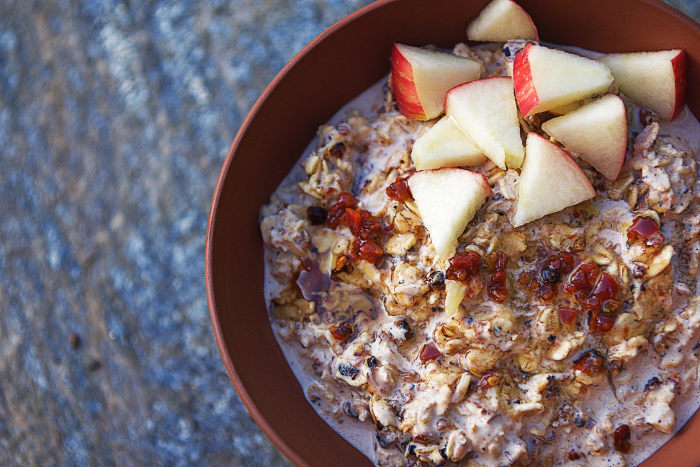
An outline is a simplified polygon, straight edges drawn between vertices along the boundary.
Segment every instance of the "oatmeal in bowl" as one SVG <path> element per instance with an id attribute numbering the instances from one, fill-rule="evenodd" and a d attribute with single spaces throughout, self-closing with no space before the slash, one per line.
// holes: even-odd
<path id="1" fill-rule="evenodd" d="M 395 44 L 391 58 L 391 73 L 319 128 L 317 138 L 261 211 L 260 226 L 265 247 L 265 297 L 275 335 L 307 397 L 322 418 L 377 465 L 558 465 L 636 465 L 657 449 L 694 413 L 700 403 L 698 386 L 700 229 L 698 168 L 700 125 L 685 104 L 685 54 L 680 50 L 605 55 L 542 43 L 527 13 L 511 1 L 494 0 L 468 28 L 468 43 L 457 43 L 451 51 Z"/>

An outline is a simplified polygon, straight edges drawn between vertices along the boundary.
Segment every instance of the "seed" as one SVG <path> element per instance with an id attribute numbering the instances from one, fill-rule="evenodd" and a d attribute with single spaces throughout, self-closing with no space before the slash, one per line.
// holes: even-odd
<path id="1" fill-rule="evenodd" d="M 431 272 L 428 277 L 428 282 L 431 287 L 436 288 L 440 288 L 444 286 L 445 282 L 445 274 L 441 271 L 436 270 Z"/>

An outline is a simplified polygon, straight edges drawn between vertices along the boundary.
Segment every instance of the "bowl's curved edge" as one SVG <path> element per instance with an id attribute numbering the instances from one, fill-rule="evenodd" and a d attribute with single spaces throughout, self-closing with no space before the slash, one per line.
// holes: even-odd
<path id="1" fill-rule="evenodd" d="M 300 50 L 277 74 L 260 95 L 242 123 L 228 151 L 221 168 L 215 186 L 209 211 L 205 242 L 205 283 L 210 320 L 217 346 L 227 372 L 242 402 L 253 418 L 276 447 L 294 464 L 300 466 L 308 465 L 277 433 L 264 417 L 253 401 L 234 368 L 233 362 L 226 348 L 216 303 L 212 273 L 213 256 L 212 245 L 215 228 L 214 221 L 217 213 L 222 186 L 234 158 L 235 152 L 242 138 L 260 110 L 265 100 L 296 64 L 312 49 L 330 34 L 368 12 L 399 0 L 377 0 L 343 18 L 329 27 Z M 688 16 L 660 0 L 637 0 L 643 3 L 661 10 L 677 18 L 700 33 L 700 25 Z M 697 415 L 693 415 L 672 440 L 678 435 L 687 434 L 688 426 Z M 660 447 L 649 459 L 670 447 L 670 441 Z M 688 444 L 689 439 L 685 439 L 683 444 Z"/>
<path id="2" fill-rule="evenodd" d="M 232 360 L 226 349 L 215 300 L 212 274 L 213 252 L 211 247 L 214 234 L 214 221 L 218 208 L 220 195 L 223 182 L 234 158 L 234 154 L 243 136 L 265 101 L 275 87 L 304 56 L 328 35 L 360 16 L 385 4 L 397 0 L 378 0 L 355 11 L 331 25 L 300 50 L 277 74 L 265 88 L 254 104 L 242 123 L 227 153 L 219 173 L 212 197 L 208 218 L 205 242 L 205 285 L 210 319 L 217 346 L 228 375 L 244 405 L 252 417 L 262 430 L 287 459 L 297 466 L 304 466 L 308 465 L 297 453 L 286 444 L 267 421 L 253 402 L 250 395 L 235 371 Z"/>

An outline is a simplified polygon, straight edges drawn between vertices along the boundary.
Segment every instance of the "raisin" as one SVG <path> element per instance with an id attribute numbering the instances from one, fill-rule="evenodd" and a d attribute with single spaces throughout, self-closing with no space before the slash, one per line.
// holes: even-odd
<path id="1" fill-rule="evenodd" d="M 618 427 L 614 432 L 613 440 L 615 449 L 620 452 L 627 453 L 630 451 L 631 447 L 630 441 L 631 435 L 631 431 L 629 425 L 623 424 Z"/>
<path id="2" fill-rule="evenodd" d="M 307 209 L 307 217 L 311 224 L 315 226 L 324 224 L 326 221 L 328 216 L 328 212 L 325 208 L 318 206 L 309 206 Z"/>
<path id="3" fill-rule="evenodd" d="M 372 369 L 373 369 L 378 366 L 378 360 L 373 356 L 369 356 L 366 361 L 369 368 Z"/>

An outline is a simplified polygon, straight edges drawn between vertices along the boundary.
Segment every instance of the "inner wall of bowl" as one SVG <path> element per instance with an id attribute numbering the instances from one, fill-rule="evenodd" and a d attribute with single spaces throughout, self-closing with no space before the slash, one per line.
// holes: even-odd
<path id="1" fill-rule="evenodd" d="M 365 9 L 363 14 L 343 21 L 295 58 L 267 90 L 244 123 L 224 165 L 212 208 L 208 250 L 209 293 L 215 332 L 226 366 L 242 399 L 258 423 L 285 455 L 298 465 L 369 465 L 368 461 L 327 426 L 307 403 L 272 334 L 262 295 L 263 278 L 262 245 L 258 225 L 258 212 L 315 134 L 316 129 L 344 104 L 388 72 L 390 47 L 394 41 L 417 45 L 431 43 L 447 48 L 464 39 L 466 26 L 489 0 L 396 0 L 376 3 Z M 604 51 L 622 51 L 685 48 L 689 58 L 688 83 L 699 83 L 700 31 L 691 21 L 666 13 L 668 8 L 656 1 L 612 0 L 561 0 L 554 2 L 519 0 L 520 4 L 532 15 L 543 40 Z M 687 98 L 696 115 L 700 113 L 700 92 L 691 86 Z M 700 463 L 700 454 L 686 458 L 691 466 Z M 689 432 L 697 438 L 697 421 Z"/>

